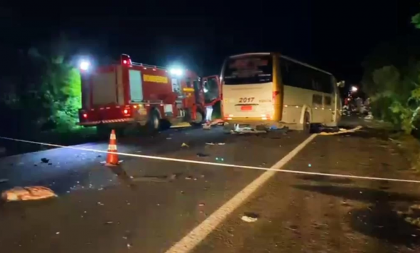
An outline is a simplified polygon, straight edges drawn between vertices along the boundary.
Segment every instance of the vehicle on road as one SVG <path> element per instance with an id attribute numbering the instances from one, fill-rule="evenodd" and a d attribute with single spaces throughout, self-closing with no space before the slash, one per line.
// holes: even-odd
<path id="1" fill-rule="evenodd" d="M 205 118 L 205 97 L 200 77 L 191 70 L 175 69 L 170 69 L 139 63 L 132 62 L 130 56 L 123 54 L 118 64 L 97 67 L 91 70 L 88 69 L 88 64 L 81 65 L 82 81 L 82 107 L 79 111 L 79 124 L 85 126 L 96 126 L 100 131 L 105 128 L 108 132 L 110 128 L 123 129 L 128 126 L 145 126 L 154 131 L 183 122 L 200 124 Z"/>
<path id="2" fill-rule="evenodd" d="M 340 117 L 341 101 L 338 91 L 338 85 L 334 76 L 330 73 L 310 65 L 285 56 L 278 53 L 247 53 L 228 57 L 223 64 L 221 76 L 221 82 L 223 97 L 223 115 L 227 128 L 233 129 L 242 125 L 250 126 L 256 129 L 260 128 L 281 127 L 286 126 L 292 129 L 303 130 L 310 130 L 312 124 L 317 123 L 335 127 Z"/>

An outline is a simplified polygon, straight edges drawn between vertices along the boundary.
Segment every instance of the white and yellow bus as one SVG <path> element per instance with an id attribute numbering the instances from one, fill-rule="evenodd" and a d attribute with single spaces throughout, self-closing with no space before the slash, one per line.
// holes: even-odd
<path id="1" fill-rule="evenodd" d="M 277 53 L 248 53 L 228 57 L 224 62 L 221 75 L 223 102 L 223 115 L 228 128 L 232 128 L 245 125 L 257 128 L 261 127 L 268 128 L 273 126 L 280 127 L 286 126 L 292 129 L 309 131 L 311 124 L 317 123 L 335 127 L 340 117 L 341 102 L 336 81 L 333 74 Z"/>

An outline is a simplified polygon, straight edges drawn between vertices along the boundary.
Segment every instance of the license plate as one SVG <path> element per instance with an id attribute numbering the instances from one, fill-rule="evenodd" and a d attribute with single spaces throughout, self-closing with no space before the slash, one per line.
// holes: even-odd
<path id="1" fill-rule="evenodd" d="M 247 105 L 245 106 L 241 106 L 241 110 L 244 111 L 248 111 L 252 110 L 252 106 L 251 105 Z"/>

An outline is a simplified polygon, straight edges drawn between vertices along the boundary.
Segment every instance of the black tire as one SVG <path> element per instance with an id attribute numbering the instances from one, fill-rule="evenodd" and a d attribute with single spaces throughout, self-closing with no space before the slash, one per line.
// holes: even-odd
<path id="1" fill-rule="evenodd" d="M 310 116 L 309 112 L 306 111 L 304 114 L 303 129 L 304 132 L 307 133 L 311 133 L 313 132 L 312 125 L 310 122 Z"/>
<path id="2" fill-rule="evenodd" d="M 147 124 L 147 128 L 149 131 L 150 132 L 158 132 L 160 129 L 160 125 L 161 121 L 159 115 L 159 114 L 156 110 L 152 110 L 148 121 Z"/>
<path id="3" fill-rule="evenodd" d="M 205 115 L 201 110 L 197 110 L 196 115 L 197 115 L 196 120 L 193 121 L 191 117 L 191 112 L 192 111 L 188 110 L 186 112 L 186 122 L 191 122 L 189 123 L 193 126 L 201 126 L 204 121 L 205 117 Z"/>

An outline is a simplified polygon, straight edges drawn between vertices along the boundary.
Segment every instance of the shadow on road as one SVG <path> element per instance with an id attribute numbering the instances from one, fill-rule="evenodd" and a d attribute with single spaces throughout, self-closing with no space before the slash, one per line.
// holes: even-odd
<path id="1" fill-rule="evenodd" d="M 365 202 L 370 202 L 374 203 L 377 202 L 400 201 L 420 201 L 420 196 L 401 193 L 389 192 L 385 192 L 380 190 L 368 188 L 358 187 L 345 187 L 341 186 L 321 185 L 295 185 L 294 187 L 298 189 L 320 193 L 337 197 L 340 197 L 351 200 L 355 200 Z"/>
<path id="2" fill-rule="evenodd" d="M 419 228 L 405 221 L 403 217 L 397 214 L 395 205 L 398 203 L 408 204 L 408 203 L 420 200 L 420 196 L 393 192 L 386 192 L 374 189 L 358 187 L 330 186 L 302 185 L 294 185 L 295 188 L 307 191 L 315 192 L 336 197 L 352 200 L 371 203 L 371 205 L 365 208 L 357 208 L 349 211 L 349 224 L 351 228 L 365 235 L 387 241 L 392 244 L 409 246 L 420 245 L 420 232 Z"/>
<path id="3" fill-rule="evenodd" d="M 397 214 L 389 204 L 385 203 L 380 203 L 366 208 L 350 210 L 350 227 L 355 230 L 363 234 L 386 241 L 390 243 L 409 246 L 420 244 L 420 232 L 418 227 L 410 224 Z"/>

